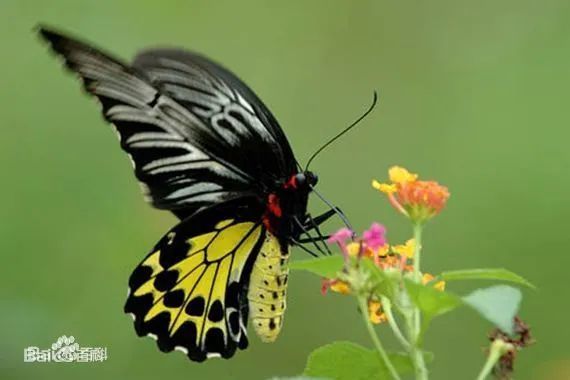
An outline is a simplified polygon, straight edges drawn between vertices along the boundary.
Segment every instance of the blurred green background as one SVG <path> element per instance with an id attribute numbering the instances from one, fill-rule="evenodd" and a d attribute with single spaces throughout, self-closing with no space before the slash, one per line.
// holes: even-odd
<path id="1" fill-rule="evenodd" d="M 96 103 L 80 93 L 78 82 L 64 71 L 31 31 L 39 21 L 76 34 L 126 59 L 147 45 L 176 45 L 203 52 L 230 67 L 252 87 L 280 120 L 301 163 L 329 137 L 347 125 L 368 106 L 374 88 L 381 92 L 380 106 L 364 123 L 319 157 L 312 168 L 320 174 L 320 190 L 344 209 L 360 231 L 375 219 L 388 225 L 390 241 L 401 242 L 410 236 L 409 226 L 370 186 L 371 178 L 385 178 L 387 167 L 396 163 L 449 186 L 452 196 L 446 211 L 427 227 L 423 267 L 432 272 L 467 267 L 507 267 L 529 278 L 540 289 L 526 292 L 521 314 L 531 325 L 538 344 L 519 354 L 516 379 L 570 379 L 570 334 L 568 326 L 568 294 L 570 186 L 569 122 L 570 56 L 570 4 L 567 0 L 443 1 L 192 1 L 172 0 L 154 1 L 66 0 L 56 1 L 0 0 L 0 161 L 3 165 L 1 196 L 0 358 L 0 379 L 136 378 L 141 379 L 265 379 L 273 375 L 301 374 L 307 354 L 318 346 L 336 340 L 347 339 L 371 346 L 351 299 L 335 295 L 321 296 L 318 278 L 294 272 L 290 281 L 289 304 L 284 330 L 276 344 L 265 345 L 253 337 L 251 347 L 229 361 L 213 360 L 203 364 L 190 363 L 180 353 L 161 354 L 151 340 L 136 338 L 130 318 L 122 313 L 127 278 L 136 264 L 175 221 L 168 213 L 153 210 L 144 203 L 127 158 L 120 150 L 112 129 L 102 121 Z M 437 354 L 432 369 L 432 379 L 473 379 L 483 361 L 483 349 L 490 326 L 467 309 L 437 319 L 427 339 L 427 348 Z M 74 335 L 81 346 L 107 346 L 109 359 L 98 364 L 23 364 L 23 348 L 33 345 L 46 348 L 63 334 Z M 450 284 L 450 288 L 462 293 L 480 284 Z M 318 211 L 321 207 L 316 199 L 310 207 Z"/>

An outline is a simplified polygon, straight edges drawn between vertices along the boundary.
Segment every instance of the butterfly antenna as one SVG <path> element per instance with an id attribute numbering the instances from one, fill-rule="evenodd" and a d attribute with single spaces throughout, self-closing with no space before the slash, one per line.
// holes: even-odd
<path id="1" fill-rule="evenodd" d="M 337 207 L 330 202 L 311 185 L 312 192 L 316 195 L 331 209 L 336 213 L 348 229 L 353 230 L 352 226 L 349 221 L 345 214 Z"/>
<path id="2" fill-rule="evenodd" d="M 326 148 L 343 135 L 349 131 L 356 126 L 356 125 L 370 114 L 377 104 L 378 96 L 376 91 L 374 91 L 373 96 L 373 100 L 371 106 L 357 119 L 351 124 L 342 131 L 332 138 L 317 150 L 309 159 L 306 166 L 305 171 L 307 171 L 311 163 L 316 157 L 320 153 Z"/>

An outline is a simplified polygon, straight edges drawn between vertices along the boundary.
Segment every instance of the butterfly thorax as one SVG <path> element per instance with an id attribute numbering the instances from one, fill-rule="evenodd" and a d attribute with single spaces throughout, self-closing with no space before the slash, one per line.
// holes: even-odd
<path id="1" fill-rule="evenodd" d="M 299 225 L 303 223 L 306 216 L 308 197 L 312 186 L 316 185 L 318 179 L 314 173 L 308 171 L 294 174 L 290 177 L 275 190 L 267 195 L 265 211 L 263 217 L 263 222 L 268 231 L 275 235 L 279 240 L 288 239 L 297 239 L 302 231 Z M 288 243 L 287 240 L 282 243 Z"/>

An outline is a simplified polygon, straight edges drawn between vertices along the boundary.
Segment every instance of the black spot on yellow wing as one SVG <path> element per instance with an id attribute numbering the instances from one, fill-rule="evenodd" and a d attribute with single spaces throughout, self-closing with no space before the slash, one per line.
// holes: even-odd
<path id="1" fill-rule="evenodd" d="M 219 299 L 214 301 L 210 307 L 210 310 L 208 315 L 208 319 L 212 322 L 218 322 L 222 320 L 224 316 L 223 314 L 224 312 L 222 304 L 222 303 Z"/>
<path id="2" fill-rule="evenodd" d="M 178 278 L 178 272 L 173 270 L 167 270 L 157 275 L 154 284 L 157 290 L 165 292 L 173 288 Z"/>
<path id="3" fill-rule="evenodd" d="M 226 336 L 224 335 L 224 331 L 219 328 L 214 328 L 209 329 L 205 331 L 206 335 L 205 340 L 205 347 L 207 352 L 211 354 L 223 353 L 224 349 Z"/>
<path id="4" fill-rule="evenodd" d="M 248 345 L 246 330 L 248 314 L 247 285 L 252 267 L 264 239 L 265 229 L 259 222 L 239 216 L 226 216 L 222 213 L 207 212 L 187 219 L 167 234 L 135 270 L 129 281 L 130 290 L 124 311 L 133 315 L 138 336 L 148 335 L 155 338 L 160 349 L 167 352 L 177 349 L 186 353 L 189 358 L 196 361 L 202 361 L 209 357 L 230 358 L 238 348 L 243 349 Z"/>
<path id="5" fill-rule="evenodd" d="M 152 276 L 153 272 L 152 268 L 149 266 L 138 266 L 133 272 L 130 277 L 129 282 L 129 288 L 132 289 L 140 287 L 148 278 Z"/>
<path id="6" fill-rule="evenodd" d="M 190 316 L 200 316 L 204 314 L 205 302 L 204 298 L 200 296 L 194 298 L 189 302 L 188 302 L 185 308 L 185 312 Z"/>
<path id="7" fill-rule="evenodd" d="M 166 292 L 163 298 L 163 305 L 169 308 L 180 308 L 183 304 L 185 300 L 185 291 L 182 289 L 177 289 L 177 290 Z M 156 286 L 156 280 L 155 282 L 155 288 Z"/>

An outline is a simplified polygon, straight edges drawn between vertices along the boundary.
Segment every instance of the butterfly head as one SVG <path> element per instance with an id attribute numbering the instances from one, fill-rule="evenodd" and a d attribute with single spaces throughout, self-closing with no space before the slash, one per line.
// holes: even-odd
<path id="1" fill-rule="evenodd" d="M 314 173 L 310 171 L 304 171 L 306 172 L 301 172 L 291 176 L 284 186 L 285 189 L 304 190 L 308 191 L 317 184 L 318 180 L 318 176 Z"/>

